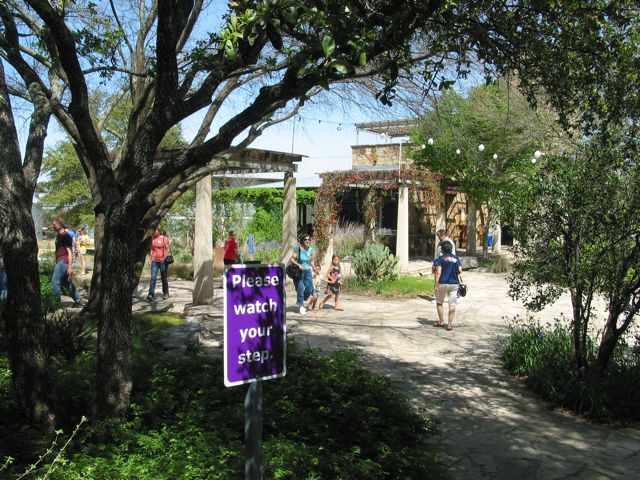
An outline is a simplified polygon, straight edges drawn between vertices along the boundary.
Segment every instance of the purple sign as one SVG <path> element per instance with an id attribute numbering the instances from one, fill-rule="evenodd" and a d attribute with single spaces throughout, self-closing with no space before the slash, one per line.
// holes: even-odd
<path id="1" fill-rule="evenodd" d="M 226 386 L 231 386 L 284 376 L 286 372 L 285 284 L 284 267 L 280 265 L 233 265 L 225 270 L 224 299 L 224 382 Z"/>

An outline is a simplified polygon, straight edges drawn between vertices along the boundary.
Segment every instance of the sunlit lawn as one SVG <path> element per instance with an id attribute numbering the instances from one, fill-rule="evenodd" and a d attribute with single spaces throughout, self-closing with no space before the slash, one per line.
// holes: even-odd
<path id="1" fill-rule="evenodd" d="M 394 280 L 385 280 L 365 282 L 357 280 L 355 277 L 348 277 L 343 281 L 344 293 L 353 293 L 363 295 L 374 295 L 389 298 L 414 298 L 423 295 L 432 295 L 434 292 L 434 282 L 432 278 L 428 277 L 402 276 Z"/>

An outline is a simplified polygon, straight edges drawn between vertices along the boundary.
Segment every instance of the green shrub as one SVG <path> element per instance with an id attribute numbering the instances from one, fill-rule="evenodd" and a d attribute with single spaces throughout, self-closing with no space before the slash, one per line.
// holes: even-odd
<path id="1" fill-rule="evenodd" d="M 53 273 L 55 266 L 56 262 L 55 255 L 55 251 L 47 251 L 40 254 L 38 259 L 39 265 L 39 271 L 41 276 L 51 277 Z"/>
<path id="2" fill-rule="evenodd" d="M 253 217 L 246 230 L 249 233 L 253 233 L 256 242 L 274 240 L 278 242 L 282 242 L 282 214 L 280 210 L 268 211 L 258 207 Z"/>
<path id="3" fill-rule="evenodd" d="M 43 315 L 47 315 L 53 312 L 60 307 L 60 299 L 58 296 L 54 296 L 52 292 L 51 276 L 47 276 L 40 274 L 40 285 L 41 301 L 42 311 Z"/>
<path id="4" fill-rule="evenodd" d="M 178 255 L 177 260 L 178 260 L 182 263 L 187 264 L 192 263 L 193 259 L 192 253 L 184 251 Z"/>
<path id="5" fill-rule="evenodd" d="M 97 332 L 97 327 L 95 322 L 90 321 L 74 312 L 61 309 L 47 316 L 45 326 L 46 339 L 45 343 L 49 356 L 61 356 L 70 361 L 82 353 L 95 351 L 95 340 Z"/>
<path id="6" fill-rule="evenodd" d="M 432 422 L 415 412 L 398 384 L 386 377 L 374 374 L 364 369 L 356 352 L 342 350 L 326 355 L 290 342 L 288 346 L 288 372 L 286 377 L 263 383 L 264 432 L 263 437 L 265 478 L 280 479 L 356 480 L 367 479 L 412 479 L 433 478 L 436 468 L 434 436 L 436 431 Z M 243 403 L 246 387 L 225 388 L 222 381 L 223 369 L 221 360 L 204 360 L 199 356 L 170 357 L 159 354 L 141 357 L 136 353 L 134 386 L 130 416 L 125 423 L 106 422 L 84 427 L 64 452 L 50 479 L 234 479 L 243 478 L 244 463 L 243 426 Z M 0 406 L 8 414 L 0 419 L 0 451 L 17 459 L 9 473 L 20 472 L 50 444 L 50 438 L 41 439 L 40 446 L 26 459 L 19 443 L 9 443 L 1 434 L 20 430 L 15 424 L 17 415 L 9 415 L 6 406 Z M 83 412 L 87 412 L 89 399 L 85 374 L 74 371 L 68 375 L 54 377 L 67 392 L 81 392 L 71 400 L 75 417 L 70 419 L 66 431 L 71 433 Z M 82 355 L 72 366 L 91 373 L 91 366 Z M 75 390 L 72 381 L 83 382 Z M 86 405 L 76 404 L 83 397 Z M 14 421 L 11 429 L 4 427 Z"/>
<path id="7" fill-rule="evenodd" d="M 282 244 L 274 240 L 269 241 L 258 242 L 255 247 L 255 252 L 253 255 L 253 260 L 259 261 L 262 263 L 276 263 L 280 261 L 280 256 L 282 252 Z"/>
<path id="8" fill-rule="evenodd" d="M 388 279 L 394 279 L 398 277 L 399 273 L 398 258 L 391 254 L 388 247 L 377 244 L 366 244 L 362 249 L 357 251 L 353 254 L 352 265 L 357 278 L 362 281 L 370 281 Z"/>
<path id="9" fill-rule="evenodd" d="M 640 347 L 629 348 L 626 342 L 622 341 L 616 350 L 609 367 L 604 374 L 598 374 L 588 369 L 583 371 L 576 369 L 572 359 L 572 340 L 571 333 L 565 322 L 558 321 L 553 325 L 542 326 L 530 318 L 515 317 L 510 326 L 510 332 L 503 345 L 502 357 L 506 368 L 516 375 L 526 377 L 526 382 L 534 391 L 553 403 L 598 420 L 640 420 L 640 414 L 637 409 L 637 403 L 640 396 Z M 592 364 L 597 353 L 595 344 L 590 338 L 587 342 L 587 361 Z"/>

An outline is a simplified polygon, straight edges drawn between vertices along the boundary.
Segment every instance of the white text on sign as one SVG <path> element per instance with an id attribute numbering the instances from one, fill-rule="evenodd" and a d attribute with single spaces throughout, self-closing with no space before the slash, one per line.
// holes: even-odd
<path id="1" fill-rule="evenodd" d="M 250 287 L 275 286 L 279 285 L 279 280 L 278 276 L 247 276 L 243 274 L 241 275 L 232 275 L 232 287 L 240 286 L 243 288 Z"/>

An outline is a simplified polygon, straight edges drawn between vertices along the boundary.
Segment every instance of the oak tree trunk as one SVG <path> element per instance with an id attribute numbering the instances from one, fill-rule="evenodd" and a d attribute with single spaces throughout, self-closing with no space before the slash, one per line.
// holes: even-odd
<path id="1" fill-rule="evenodd" d="M 624 309 L 622 305 L 610 305 L 609 313 L 598 349 L 597 355 L 594 367 L 599 372 L 604 372 L 607 368 L 620 338 L 624 334 L 631 322 L 631 320 L 637 313 L 640 308 L 640 304 L 634 301 L 627 312 L 625 312 L 619 328 L 617 326 L 620 316 Z"/>
<path id="2" fill-rule="evenodd" d="M 33 221 L 30 215 L 25 214 L 31 210 L 25 205 L 20 208 L 14 208 L 9 235 L 2 245 L 4 262 L 7 275 L 9 293 L 4 314 L 4 320 L 8 354 L 16 398 L 20 408 L 25 416 L 31 423 L 49 430 L 54 428 L 55 420 L 51 388 L 42 343 L 44 332 L 44 319 L 41 312 L 41 297 L 37 253 L 38 249 Z"/>
<path id="3" fill-rule="evenodd" d="M 573 310 L 572 331 L 572 352 L 577 369 L 582 369 L 586 367 L 586 345 L 583 344 L 582 337 L 582 329 L 584 321 L 583 315 L 582 292 L 578 290 L 571 290 L 571 297 Z"/>
<path id="4" fill-rule="evenodd" d="M 135 284 L 134 266 L 136 262 L 137 249 L 144 236 L 143 230 L 139 228 L 140 220 L 137 216 L 123 215 L 116 212 L 106 216 L 104 234 L 101 246 L 101 273 L 96 292 L 100 299 L 98 307 L 98 341 L 96 363 L 96 392 L 94 406 L 96 418 L 115 417 L 123 417 L 129 408 L 132 385 L 133 345 L 131 332 L 132 302 L 132 294 Z"/>

